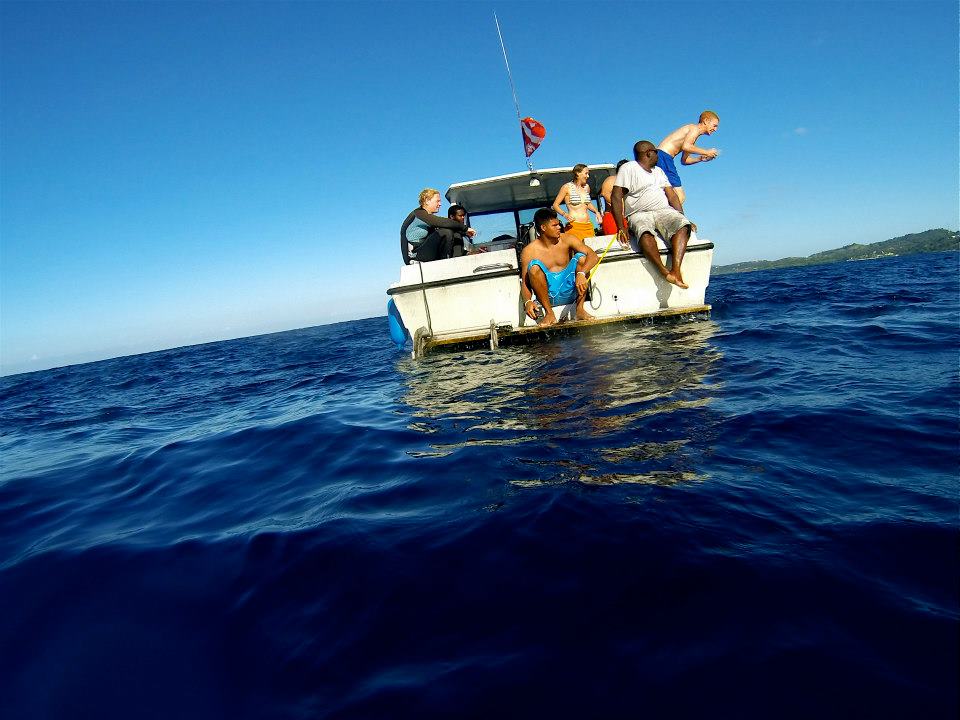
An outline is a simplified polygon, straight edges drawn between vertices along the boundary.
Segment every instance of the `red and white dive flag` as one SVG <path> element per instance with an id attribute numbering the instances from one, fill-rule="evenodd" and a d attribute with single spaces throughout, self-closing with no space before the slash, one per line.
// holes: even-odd
<path id="1" fill-rule="evenodd" d="M 530 157 L 534 153 L 541 143 L 546 135 L 546 131 L 543 125 L 536 120 L 530 117 L 526 117 L 521 120 L 522 135 L 526 157 Z"/>

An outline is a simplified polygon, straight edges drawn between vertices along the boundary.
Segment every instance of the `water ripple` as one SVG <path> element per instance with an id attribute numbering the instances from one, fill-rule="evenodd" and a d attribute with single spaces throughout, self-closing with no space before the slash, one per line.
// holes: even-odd
<path id="1" fill-rule="evenodd" d="M 709 289 L 712 317 L 668 324 L 612 327 L 494 352 L 448 352 L 415 362 L 390 347 L 382 318 L 186 348 L 0 379 L 0 685 L 5 717 L 361 717 L 618 716 L 859 717 L 954 717 L 957 713 L 957 499 L 960 315 L 956 253 L 717 277 Z"/>

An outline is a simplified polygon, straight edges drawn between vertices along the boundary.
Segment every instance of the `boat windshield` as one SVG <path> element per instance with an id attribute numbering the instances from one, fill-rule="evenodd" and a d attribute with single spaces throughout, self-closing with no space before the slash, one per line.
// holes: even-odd
<path id="1" fill-rule="evenodd" d="M 521 225 L 532 222 L 537 209 L 526 209 L 519 212 L 520 221 Z"/>
<path id="2" fill-rule="evenodd" d="M 517 229 L 513 212 L 504 212 L 470 216 L 470 224 L 477 232 L 476 242 L 481 243 L 489 242 L 502 235 L 516 237 Z"/>
<path id="3" fill-rule="evenodd" d="M 476 243 L 483 243 L 490 242 L 503 235 L 507 235 L 511 237 L 516 237 L 517 229 L 515 216 L 513 212 L 501 212 L 470 216 L 469 220 L 470 224 L 478 233 Z M 525 209 L 518 212 L 521 225 L 531 222 L 537 209 Z"/>

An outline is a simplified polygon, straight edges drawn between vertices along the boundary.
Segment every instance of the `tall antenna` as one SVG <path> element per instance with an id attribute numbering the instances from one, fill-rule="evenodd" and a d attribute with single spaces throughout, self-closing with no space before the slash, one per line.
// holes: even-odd
<path id="1" fill-rule="evenodd" d="M 503 55 L 512 93 L 517 115 L 518 121 L 520 121 L 521 117 L 518 98 L 513 80 L 508 58 L 497 15 L 494 12 L 495 21 Z"/>
<path id="2" fill-rule="evenodd" d="M 522 120 L 518 98 L 510 67 L 506 49 L 496 12 L 494 12 L 495 21 L 507 72 L 515 106 L 518 122 L 522 125 Z M 535 172 L 531 159 L 527 155 L 526 163 L 531 173 Z M 531 180 L 531 186 L 536 181 Z"/>

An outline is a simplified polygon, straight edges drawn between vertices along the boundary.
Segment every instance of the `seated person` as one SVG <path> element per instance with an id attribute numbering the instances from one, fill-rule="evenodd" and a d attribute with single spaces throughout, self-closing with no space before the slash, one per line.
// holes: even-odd
<path id="1" fill-rule="evenodd" d="M 464 240 L 464 233 L 458 232 L 454 232 L 453 257 L 459 257 L 468 253 L 472 248 L 469 242 Z M 448 218 L 469 227 L 467 223 L 466 211 L 464 207 L 458 204 L 452 204 L 448 210 Z"/>
<path id="2" fill-rule="evenodd" d="M 693 225 L 682 213 L 682 205 L 677 194 L 661 168 L 657 166 L 658 150 L 649 140 L 637 141 L 634 147 L 635 160 L 620 166 L 611 195 L 611 209 L 617 223 L 621 243 L 632 234 L 637 240 L 643 254 L 667 282 L 684 289 L 689 288 L 682 276 L 681 266 Z M 667 268 L 661 260 L 655 232 L 669 243 L 672 260 L 671 268 Z"/>
<path id="3" fill-rule="evenodd" d="M 611 209 L 612 200 L 611 195 L 616 179 L 616 173 L 604 179 L 600 189 L 600 195 L 604 202 L 604 207 L 605 211 L 603 215 L 601 226 L 604 235 L 616 235 L 618 231 L 617 225 Z M 623 165 L 629 161 L 622 159 L 616 164 L 617 173 Z"/>
<path id="4" fill-rule="evenodd" d="M 452 257 L 455 231 L 472 238 L 476 232 L 462 223 L 436 215 L 441 205 L 441 198 L 438 190 L 426 187 L 419 195 L 420 206 L 409 214 L 401 226 L 400 235 L 401 253 L 405 264 L 410 264 L 411 260 L 425 262 Z"/>
<path id="5" fill-rule="evenodd" d="M 536 320 L 533 294 L 546 311 L 545 317 L 538 322 L 539 326 L 549 326 L 557 322 L 553 306 L 577 302 L 576 318 L 583 320 L 592 318 L 584 309 L 588 272 L 599 263 L 596 253 L 573 233 L 562 233 L 557 213 L 550 209 L 542 208 L 534 215 L 534 226 L 537 231 L 537 238 L 529 243 L 522 251 L 520 260 L 521 276 L 521 295 L 525 300 L 524 310 L 529 318 Z"/>

